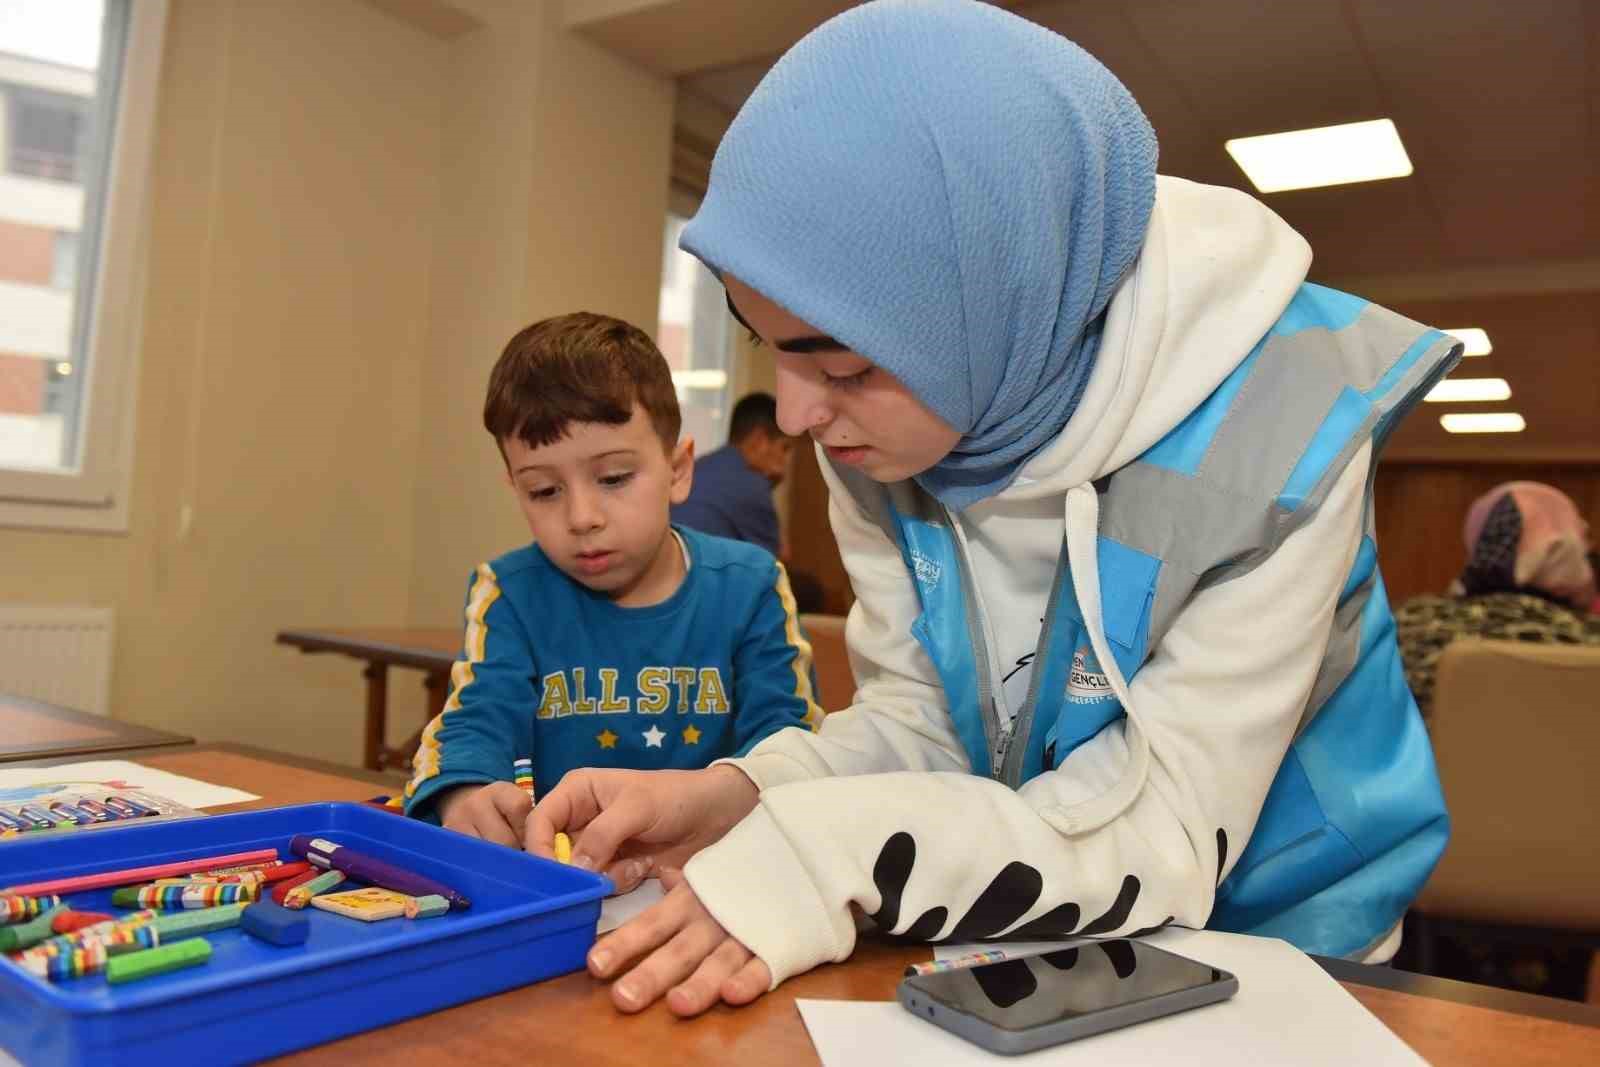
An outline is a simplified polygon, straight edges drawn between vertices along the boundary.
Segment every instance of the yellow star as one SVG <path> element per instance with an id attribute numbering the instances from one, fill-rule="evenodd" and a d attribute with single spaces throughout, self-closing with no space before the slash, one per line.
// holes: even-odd
<path id="1" fill-rule="evenodd" d="M 682 732 L 683 740 L 688 744 L 697 744 L 702 732 L 692 725 L 688 725 Z"/>
<path id="2" fill-rule="evenodd" d="M 608 729 L 604 729 L 596 738 L 602 749 L 614 749 L 619 737 Z"/>

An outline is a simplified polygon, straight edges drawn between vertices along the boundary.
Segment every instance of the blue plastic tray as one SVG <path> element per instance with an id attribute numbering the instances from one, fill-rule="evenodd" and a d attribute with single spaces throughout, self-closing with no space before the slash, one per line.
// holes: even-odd
<path id="1" fill-rule="evenodd" d="M 468 897 L 472 907 L 432 919 L 365 923 L 309 908 L 310 937 L 302 946 L 278 947 L 253 939 L 236 928 L 206 935 L 215 952 L 205 965 L 113 988 L 100 975 L 51 984 L 0 955 L 0 1045 L 27 1065 L 231 1064 L 252 1062 L 580 969 L 594 938 L 602 898 L 611 888 L 603 877 L 360 805 L 329 802 L 8 844 L 0 853 L 0 886 L 275 846 L 286 860 L 292 834 L 315 833 L 446 883 Z M 109 889 L 67 895 L 67 904 L 112 913 Z"/>

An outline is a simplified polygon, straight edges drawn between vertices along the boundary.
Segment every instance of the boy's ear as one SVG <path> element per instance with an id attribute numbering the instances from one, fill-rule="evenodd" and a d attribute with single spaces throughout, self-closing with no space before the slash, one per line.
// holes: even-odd
<path id="1" fill-rule="evenodd" d="M 692 436 L 683 435 L 669 456 L 672 474 L 669 491 L 669 499 L 672 504 L 680 504 L 687 500 L 692 486 L 694 462 L 694 444 Z"/>

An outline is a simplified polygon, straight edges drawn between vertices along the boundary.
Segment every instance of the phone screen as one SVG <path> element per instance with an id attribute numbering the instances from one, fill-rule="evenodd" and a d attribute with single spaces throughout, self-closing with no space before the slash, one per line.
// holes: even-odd
<path id="1" fill-rule="evenodd" d="M 1229 979 L 1225 972 L 1133 940 L 1120 939 L 1086 944 L 1044 954 L 905 979 L 905 984 L 950 1009 L 977 1017 L 1001 1029 L 1019 1031 Z"/>

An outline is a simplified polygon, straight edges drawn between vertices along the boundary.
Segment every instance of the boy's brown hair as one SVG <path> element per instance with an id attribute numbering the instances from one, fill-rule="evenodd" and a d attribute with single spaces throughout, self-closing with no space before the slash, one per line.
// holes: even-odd
<path id="1" fill-rule="evenodd" d="M 588 312 L 577 312 L 542 320 L 521 330 L 508 342 L 491 373 L 484 409 L 484 426 L 499 442 L 516 436 L 530 447 L 543 447 L 564 437 L 573 421 L 620 425 L 629 422 L 636 401 L 645 412 L 669 454 L 676 444 L 681 427 L 681 415 L 668 363 L 646 333 L 619 319 Z"/>

